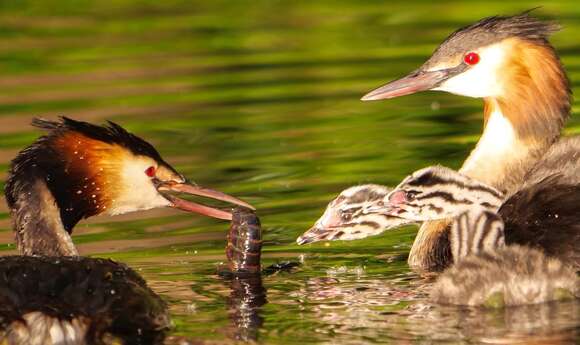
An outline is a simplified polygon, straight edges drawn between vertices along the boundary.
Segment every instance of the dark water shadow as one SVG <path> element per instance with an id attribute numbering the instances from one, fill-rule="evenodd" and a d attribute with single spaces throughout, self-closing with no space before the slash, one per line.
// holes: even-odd
<path id="1" fill-rule="evenodd" d="M 234 277 L 226 278 L 225 281 L 229 286 L 231 290 L 229 295 L 226 299 L 226 307 L 228 316 L 230 320 L 230 327 L 226 332 L 229 338 L 238 341 L 254 341 L 258 340 L 259 329 L 263 326 L 264 318 L 261 314 L 262 308 L 267 302 L 267 293 L 262 281 L 261 275 L 255 275 L 244 277 Z"/>

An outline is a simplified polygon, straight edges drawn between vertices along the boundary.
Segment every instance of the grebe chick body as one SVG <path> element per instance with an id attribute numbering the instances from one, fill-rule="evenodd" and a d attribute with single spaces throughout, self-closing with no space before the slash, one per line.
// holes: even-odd
<path id="1" fill-rule="evenodd" d="M 557 259 L 546 256 L 542 250 L 526 246 L 514 245 L 506 246 L 504 240 L 504 223 L 497 214 L 483 209 L 475 208 L 455 218 L 450 234 L 451 248 L 455 263 L 441 274 L 432 288 L 430 297 L 435 302 L 443 304 L 494 307 L 513 306 L 563 300 L 575 298 L 580 298 L 580 279 L 572 268 Z"/>

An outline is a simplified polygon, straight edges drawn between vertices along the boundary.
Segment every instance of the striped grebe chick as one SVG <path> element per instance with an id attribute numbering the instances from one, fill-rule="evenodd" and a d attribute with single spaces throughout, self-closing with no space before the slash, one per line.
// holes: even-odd
<path id="1" fill-rule="evenodd" d="M 546 256 L 542 250 L 528 246 L 514 245 L 505 245 L 504 236 L 504 223 L 498 215 L 490 211 L 475 207 L 456 218 L 453 223 L 450 235 L 451 247 L 454 264 L 442 273 L 432 288 L 431 298 L 434 302 L 445 304 L 493 307 L 514 306 L 580 298 L 580 279 L 572 268 L 556 258 Z"/>
<path id="2" fill-rule="evenodd" d="M 555 50 L 548 40 L 549 36 L 559 30 L 559 25 L 552 22 L 538 20 L 525 13 L 507 17 L 499 16 L 489 17 L 457 30 L 444 40 L 425 63 L 406 77 L 396 80 L 365 95 L 362 100 L 375 100 L 392 98 L 428 90 L 434 90 L 483 99 L 483 135 L 461 168 L 460 172 L 510 195 L 521 189 L 521 185 L 526 181 L 526 174 L 544 158 L 549 149 L 555 145 L 560 147 L 553 150 L 563 152 L 569 159 L 577 153 L 566 141 L 558 141 L 563 127 L 569 116 L 571 105 L 571 92 L 566 73 Z M 452 260 L 449 252 L 441 252 L 439 241 L 445 242 L 450 219 L 425 222 L 421 227 L 411 250 L 408 261 L 411 267 L 421 270 L 439 270 L 447 266 Z"/>
<path id="3" fill-rule="evenodd" d="M 574 174 L 568 169 L 552 172 L 548 177 L 540 178 L 549 170 L 545 169 L 532 170 L 520 190 L 507 197 L 503 192 L 454 170 L 440 166 L 433 166 L 416 171 L 407 177 L 394 189 L 376 185 L 369 185 L 352 187 L 344 191 L 337 199 L 333 200 L 315 226 L 298 239 L 299 243 L 307 243 L 321 240 L 344 239 L 357 239 L 376 235 L 386 230 L 407 224 L 453 218 L 476 207 L 498 213 L 505 223 L 505 238 L 507 244 L 518 244 L 536 247 L 572 266 L 580 268 L 580 213 L 577 208 L 580 203 L 580 183 L 574 182 Z M 439 258 L 452 257 L 448 230 L 439 236 L 429 238 L 434 243 L 426 242 L 423 248 Z M 567 161 L 570 166 L 574 166 L 574 162 Z M 554 169 L 558 169 L 559 165 L 553 165 Z M 552 155 L 555 161 L 558 155 Z M 348 197 L 356 194 L 355 198 Z"/>
<path id="4" fill-rule="evenodd" d="M 536 247 L 542 250 L 548 255 L 559 258 L 567 264 L 580 269 L 580 183 L 567 184 L 572 180 L 566 177 L 565 171 L 553 174 L 541 179 L 531 173 L 522 189 L 506 198 L 505 194 L 494 188 L 454 170 L 440 166 L 433 166 L 416 171 L 406 178 L 383 200 L 381 209 L 386 214 L 407 219 L 411 221 L 422 222 L 452 218 L 475 207 L 480 207 L 492 212 L 497 212 L 505 223 L 505 240 L 508 245 L 517 244 Z M 443 251 L 449 250 L 449 241 L 439 241 L 433 244 L 429 243 L 428 248 L 438 247 Z"/>
<path id="5" fill-rule="evenodd" d="M 322 216 L 316 221 L 315 225 L 299 237 L 296 241 L 300 245 L 322 241 L 345 240 L 354 240 L 380 234 L 386 230 L 413 223 L 413 221 L 375 211 L 372 206 L 380 202 L 390 193 L 391 189 L 380 185 L 371 184 L 350 187 L 343 191 L 334 199 L 330 202 Z"/>

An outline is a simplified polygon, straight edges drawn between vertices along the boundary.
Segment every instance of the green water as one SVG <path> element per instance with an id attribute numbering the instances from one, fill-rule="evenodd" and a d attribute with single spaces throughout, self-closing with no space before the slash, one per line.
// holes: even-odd
<path id="1" fill-rule="evenodd" d="M 406 257 L 417 229 L 409 227 L 366 240 L 297 247 L 293 240 L 316 220 L 329 200 L 349 185 L 370 182 L 393 185 L 412 170 L 436 163 L 458 168 L 476 141 L 482 127 L 481 101 L 433 92 L 382 102 L 362 103 L 358 99 L 369 90 L 419 66 L 446 35 L 458 27 L 492 14 L 510 14 L 543 4 L 535 1 L 474 1 L 407 1 L 399 3 L 372 1 L 133 1 L 97 2 L 60 0 L 39 2 L 3 1 L 0 5 L 0 176 L 4 181 L 9 160 L 39 134 L 28 125 L 33 116 L 55 118 L 58 114 L 96 122 L 113 120 L 155 144 L 166 160 L 197 183 L 239 196 L 257 206 L 264 228 L 264 265 L 290 259 L 304 263 L 297 272 L 263 277 L 268 302 L 258 307 L 243 307 L 230 283 L 215 276 L 216 266 L 223 261 L 227 223 L 164 209 L 113 218 L 99 217 L 78 225 L 74 239 L 83 255 L 109 257 L 131 264 L 170 304 L 175 326 L 172 335 L 220 343 L 242 338 L 267 343 L 326 343 L 330 344 L 455 342 L 572 343 L 580 339 L 580 304 L 572 302 L 492 313 L 441 307 L 426 302 L 424 280 L 407 269 Z M 580 79 L 580 7 L 576 0 L 547 3 L 536 13 L 560 20 L 566 29 L 553 38 L 577 93 Z M 14 250 L 5 202 L 0 207 L 0 240 L 5 254 Z M 569 133 L 580 132 L 580 120 L 574 115 L 566 128 Z"/>

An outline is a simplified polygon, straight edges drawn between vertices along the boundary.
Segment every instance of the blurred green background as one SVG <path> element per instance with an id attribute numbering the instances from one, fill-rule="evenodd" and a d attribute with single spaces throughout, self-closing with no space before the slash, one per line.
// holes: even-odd
<path id="1" fill-rule="evenodd" d="M 81 254 L 111 257 L 137 267 L 154 289 L 170 302 L 176 326 L 172 334 L 223 343 L 238 338 L 269 342 L 371 343 L 375 342 L 416 343 L 436 337 L 442 341 L 479 341 L 489 335 L 528 340 L 529 334 L 575 341 L 579 331 L 578 305 L 567 305 L 547 321 L 528 329 L 505 315 L 469 314 L 428 305 L 421 292 L 422 280 L 408 270 L 405 259 L 416 230 L 410 227 L 367 240 L 297 247 L 293 240 L 316 221 L 330 199 L 349 185 L 370 182 L 392 185 L 415 169 L 436 163 L 458 168 L 478 138 L 482 127 L 481 100 L 431 92 L 383 102 L 360 103 L 362 94 L 419 66 L 451 31 L 489 15 L 515 13 L 541 5 L 534 15 L 560 21 L 565 28 L 551 39 L 567 68 L 575 92 L 580 78 L 580 7 L 577 1 L 334 1 L 281 0 L 277 1 L 91 1 L 0 1 L 0 175 L 3 186 L 10 159 L 41 133 L 28 126 L 34 116 L 53 118 L 62 115 L 99 123 L 111 119 L 153 143 L 169 163 L 198 183 L 242 197 L 257 206 L 265 230 L 265 265 L 286 259 L 304 262 L 299 272 L 263 278 L 270 303 L 252 310 L 262 323 L 246 322 L 246 329 L 231 310 L 230 284 L 215 276 L 216 264 L 225 259 L 223 251 L 228 224 L 168 210 L 157 210 L 113 218 L 99 217 L 83 222 L 74 230 Z M 3 199 L 0 205 L 0 241 L 5 254 L 14 252 L 7 208 Z M 566 132 L 580 132 L 576 102 Z M 490 324 L 482 327 L 481 318 Z"/>

